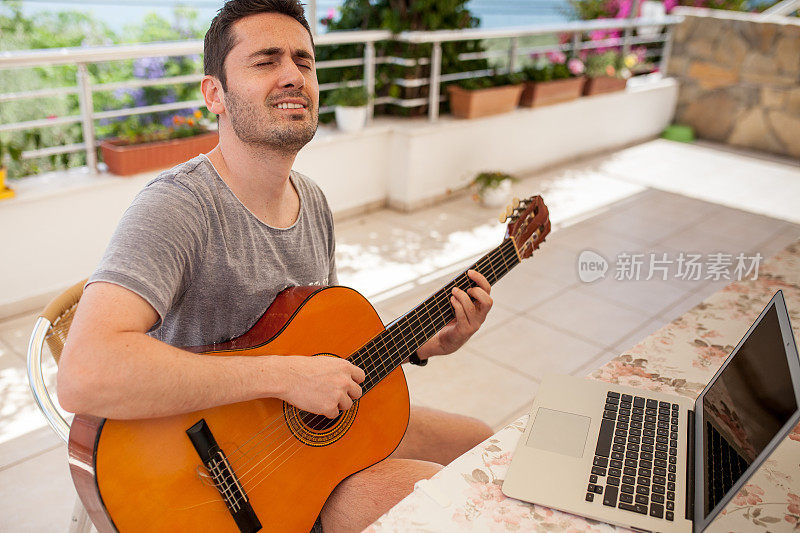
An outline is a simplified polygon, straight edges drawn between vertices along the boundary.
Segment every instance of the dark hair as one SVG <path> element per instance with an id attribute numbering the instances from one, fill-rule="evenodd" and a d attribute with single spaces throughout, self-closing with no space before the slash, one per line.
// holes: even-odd
<path id="1" fill-rule="evenodd" d="M 294 18 L 308 31 L 313 47 L 313 35 L 304 14 L 304 9 L 298 0 L 229 0 L 220 9 L 212 21 L 204 39 L 204 74 L 215 76 L 220 80 L 223 90 L 227 91 L 224 63 L 227 56 L 236 43 L 232 28 L 233 24 L 237 21 L 248 16 L 261 13 L 278 13 Z"/>

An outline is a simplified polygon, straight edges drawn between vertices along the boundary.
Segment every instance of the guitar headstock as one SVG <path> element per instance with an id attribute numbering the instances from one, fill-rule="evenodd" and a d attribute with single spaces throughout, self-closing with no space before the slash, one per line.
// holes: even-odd
<path id="1" fill-rule="evenodd" d="M 521 259 L 525 259 L 531 256 L 532 252 L 538 248 L 550 231 L 551 227 L 548 209 L 541 196 L 537 195 L 521 200 L 515 198 L 512 202 L 500 216 L 500 221 L 512 220 L 507 227 L 506 237 L 512 238 Z"/>

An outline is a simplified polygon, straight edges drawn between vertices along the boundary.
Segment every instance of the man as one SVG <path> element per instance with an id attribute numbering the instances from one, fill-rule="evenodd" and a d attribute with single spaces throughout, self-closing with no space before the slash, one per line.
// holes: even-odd
<path id="1" fill-rule="evenodd" d="M 211 151 L 161 174 L 141 191 L 124 216 L 98 268 L 89 280 L 75 317 L 60 365 L 58 379 L 59 400 L 66 410 L 117 419 L 160 417 L 264 397 L 277 397 L 301 409 L 334 418 L 360 397 L 364 371 L 343 358 L 302 356 L 220 357 L 193 354 L 176 347 L 206 345 L 240 336 L 252 326 L 279 291 L 289 285 L 336 284 L 332 216 L 323 195 L 315 183 L 291 170 L 297 152 L 315 135 L 318 119 L 319 90 L 315 72 L 313 40 L 301 6 L 294 0 L 232 0 L 220 10 L 205 38 L 205 69 L 202 90 L 208 109 L 219 116 L 219 144 Z M 389 458 L 340 482 L 325 504 L 315 527 L 331 531 L 360 531 L 412 490 L 415 481 L 426 478 L 491 434 L 490 428 L 478 420 L 414 406 L 405 438 Z M 469 273 L 478 286 L 466 292 L 454 289 L 451 301 L 457 317 L 418 350 L 419 360 L 454 352 L 477 330 L 491 307 L 490 285 L 479 273 Z"/>

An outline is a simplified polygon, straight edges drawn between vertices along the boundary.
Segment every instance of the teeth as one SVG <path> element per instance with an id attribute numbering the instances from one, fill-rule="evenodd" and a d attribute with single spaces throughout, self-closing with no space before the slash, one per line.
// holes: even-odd
<path id="1" fill-rule="evenodd" d="M 276 105 L 277 108 L 282 109 L 302 109 L 306 106 L 300 105 L 302 104 L 290 103 L 281 103 Z"/>

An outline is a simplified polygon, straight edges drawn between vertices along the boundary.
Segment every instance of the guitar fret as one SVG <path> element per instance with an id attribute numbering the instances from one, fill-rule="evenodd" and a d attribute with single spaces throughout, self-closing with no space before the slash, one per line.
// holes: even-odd
<path id="1" fill-rule="evenodd" d="M 476 285 L 464 272 L 448 282 L 445 286 L 402 317 L 389 324 L 385 330 L 376 336 L 352 356 L 351 361 L 364 369 L 367 375 L 361 389 L 365 393 L 403 362 L 415 351 L 438 331 L 454 319 L 455 315 L 450 300 L 454 286 L 465 291 Z M 496 248 L 476 261 L 469 269 L 478 271 L 493 285 L 519 262 L 512 239 L 506 239 Z"/>

